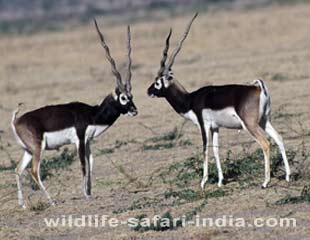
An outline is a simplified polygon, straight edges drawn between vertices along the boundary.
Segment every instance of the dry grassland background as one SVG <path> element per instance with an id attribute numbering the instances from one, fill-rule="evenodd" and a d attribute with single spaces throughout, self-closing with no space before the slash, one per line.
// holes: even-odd
<path id="1" fill-rule="evenodd" d="M 199 228 L 191 226 L 168 231 L 154 231 L 136 232 L 125 226 L 114 228 L 71 228 L 67 227 L 47 228 L 43 221 L 44 217 L 58 217 L 64 214 L 105 214 L 122 219 L 145 214 L 151 217 L 155 214 L 162 214 L 168 211 L 174 216 L 179 216 L 200 205 L 204 198 L 167 206 L 157 205 L 128 209 L 134 202 L 143 198 L 154 199 L 174 187 L 163 183 L 158 175 L 170 166 L 202 152 L 200 133 L 192 123 L 183 124 L 184 120 L 174 112 L 164 99 L 152 99 L 146 96 L 146 90 L 153 80 L 158 68 L 165 37 L 170 25 L 173 29 L 172 46 L 176 43 L 192 13 L 171 17 L 164 14 L 160 17 L 132 22 L 133 90 L 134 99 L 139 111 L 138 117 L 130 118 L 122 115 L 113 126 L 91 145 L 94 156 L 93 199 L 89 201 L 84 199 L 81 189 L 81 172 L 78 158 L 69 166 L 55 172 L 44 181 L 52 197 L 57 203 L 56 207 L 45 207 L 46 200 L 41 191 L 33 191 L 25 170 L 23 190 L 30 210 L 18 209 L 14 170 L 0 170 L 0 239 L 296 239 L 310 239 L 310 209 L 309 202 L 294 204 L 276 205 L 277 201 L 289 195 L 297 197 L 309 182 L 309 158 L 310 122 L 309 118 L 310 86 L 310 4 L 293 5 L 276 5 L 246 10 L 220 10 L 200 13 L 175 63 L 174 72 L 179 81 L 190 91 L 206 85 L 216 85 L 234 83 L 247 83 L 257 78 L 265 79 L 272 98 L 272 122 L 284 139 L 287 150 L 297 153 L 291 165 L 293 172 L 297 177 L 289 184 L 276 177 L 272 178 L 269 188 L 264 190 L 259 187 L 263 179 L 263 168 L 251 176 L 243 175 L 244 179 L 254 178 L 252 184 L 243 188 L 238 181 L 231 181 L 223 186 L 223 196 L 210 198 L 199 214 L 203 217 L 216 217 L 224 215 L 233 215 L 251 221 L 256 217 L 278 217 L 289 216 L 297 219 L 297 228 L 217 228 L 213 227 Z M 76 101 L 97 104 L 114 88 L 115 82 L 91 22 L 85 25 L 56 32 L 40 32 L 30 35 L 4 35 L 0 37 L 0 121 L 1 137 L 0 166 L 5 167 L 22 158 L 22 151 L 15 142 L 10 127 L 11 113 L 20 101 L 24 103 L 23 112 L 46 105 Z M 260 148 L 247 133 L 222 129 L 220 135 L 220 153 L 222 166 L 228 165 L 227 153 L 230 149 L 234 159 L 243 158 Z M 125 27 L 128 22 L 113 21 L 117 16 L 97 17 L 97 19 L 121 71 L 125 70 Z M 153 143 L 151 139 L 183 126 L 182 137 L 167 147 L 165 142 L 156 149 L 147 149 Z M 199 193 L 200 177 L 196 176 L 186 188 Z M 219 191 L 216 184 L 208 182 L 205 192 Z M 45 157 L 60 155 L 61 152 L 46 152 Z M 263 166 L 263 158 L 257 160 Z"/>

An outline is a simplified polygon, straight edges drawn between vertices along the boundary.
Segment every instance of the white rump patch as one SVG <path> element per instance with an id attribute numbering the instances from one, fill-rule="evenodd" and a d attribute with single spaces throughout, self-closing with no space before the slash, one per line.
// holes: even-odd
<path id="1" fill-rule="evenodd" d="M 86 130 L 85 137 L 85 141 L 89 140 L 98 136 L 104 132 L 109 126 L 107 125 L 89 125 Z"/>
<path id="2" fill-rule="evenodd" d="M 211 128 L 225 127 L 226 128 L 238 129 L 242 128 L 242 124 L 240 121 L 240 119 L 235 110 L 233 107 L 227 107 L 227 108 L 219 110 L 203 109 L 202 114 L 204 121 L 210 124 Z"/>
<path id="3" fill-rule="evenodd" d="M 18 135 L 16 131 L 16 129 L 14 123 L 12 123 L 12 128 L 14 136 L 17 142 L 23 149 L 27 149 L 27 148 L 21 139 Z"/>
<path id="4" fill-rule="evenodd" d="M 69 128 L 63 130 L 51 132 L 45 132 L 43 136 L 43 142 L 42 147 L 43 145 L 44 149 L 56 149 L 64 145 L 71 144 L 79 142 L 79 141 L 76 130 L 73 126 Z"/>

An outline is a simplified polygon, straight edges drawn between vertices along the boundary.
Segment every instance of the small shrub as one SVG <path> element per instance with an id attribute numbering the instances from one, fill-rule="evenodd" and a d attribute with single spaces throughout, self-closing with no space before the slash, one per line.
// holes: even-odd
<path id="1" fill-rule="evenodd" d="M 36 205 L 31 205 L 30 210 L 33 211 L 38 212 L 46 210 L 48 208 L 49 208 L 50 205 L 47 203 L 39 201 Z"/>
<path id="2" fill-rule="evenodd" d="M 114 153 L 114 148 L 104 148 L 102 149 L 98 149 L 98 151 L 97 155 L 102 155 Z"/>
<path id="3" fill-rule="evenodd" d="M 129 143 L 126 141 L 122 141 L 116 140 L 113 147 L 109 148 L 98 149 L 98 153 L 95 155 L 99 156 L 102 155 L 115 153 L 113 152 L 117 149 L 118 149 L 123 146 L 125 146 Z"/>
<path id="4" fill-rule="evenodd" d="M 131 228 L 135 231 L 143 232 L 150 231 L 165 231 L 174 229 L 179 227 L 183 225 L 180 219 L 178 221 L 174 221 L 173 217 L 169 211 L 168 211 L 163 214 L 163 215 L 158 217 L 154 222 L 150 222 L 150 221 L 145 214 L 137 216 L 136 219 L 138 220 L 137 224 L 133 227 Z"/>
<path id="5" fill-rule="evenodd" d="M 166 141 L 171 141 L 176 140 L 182 137 L 183 134 L 179 132 L 178 128 L 176 126 L 174 129 L 166 133 L 165 133 L 162 135 L 150 138 L 148 141 L 151 141 L 157 143 L 155 142 Z"/>
<path id="6" fill-rule="evenodd" d="M 117 214 L 129 211 L 137 210 L 152 207 L 161 206 L 163 205 L 161 201 L 161 199 L 154 198 L 142 197 L 143 198 L 133 201 L 133 202 L 129 207 L 121 208 L 113 211 L 114 214 Z"/>
<path id="7" fill-rule="evenodd" d="M 276 205 L 292 204 L 296 204 L 306 202 L 310 202 L 310 185 L 306 185 L 302 190 L 300 196 L 294 196 L 288 195 L 285 197 L 281 199 L 276 202 Z"/>
<path id="8" fill-rule="evenodd" d="M 15 169 L 17 165 L 15 161 L 11 159 L 10 164 L 11 165 L 6 166 L 0 165 L 0 172 L 3 171 L 14 170 Z"/>
<path id="9" fill-rule="evenodd" d="M 170 131 L 159 136 L 157 136 L 147 139 L 143 145 L 143 150 L 147 151 L 148 150 L 153 150 L 170 149 L 178 145 L 181 146 L 192 145 L 191 141 L 190 140 L 180 141 L 179 143 L 177 142 L 183 135 L 182 130 L 182 126 L 179 130 L 176 126 L 174 129 Z M 148 143 L 151 142 L 153 143 Z"/>
<path id="10" fill-rule="evenodd" d="M 166 191 L 164 194 L 165 199 L 174 198 L 180 200 L 178 201 L 182 200 L 186 202 L 192 202 L 197 200 L 200 199 L 200 195 L 199 192 L 195 191 L 191 189 L 183 189 L 179 191 Z"/>
<path id="11" fill-rule="evenodd" d="M 170 149 L 176 146 L 174 145 L 176 144 L 172 143 L 168 142 L 170 143 L 163 143 L 153 144 L 147 145 L 149 144 L 143 144 L 143 150 L 147 151 L 148 150 L 157 150 L 166 149 Z"/>
<path id="12" fill-rule="evenodd" d="M 204 197 L 206 199 L 210 198 L 214 198 L 225 197 L 223 196 L 227 195 L 225 191 L 221 188 L 220 188 L 216 190 L 211 192 L 205 192 Z"/>
<path id="13" fill-rule="evenodd" d="M 189 146 L 193 145 L 192 141 L 188 139 L 184 140 L 180 140 L 179 145 L 182 146 Z"/>
<path id="14" fill-rule="evenodd" d="M 271 78 L 271 80 L 276 81 L 283 81 L 288 79 L 288 76 L 285 74 L 279 73 L 275 73 Z"/>
<path id="15" fill-rule="evenodd" d="M 196 207 L 194 207 L 194 208 L 190 210 L 185 213 L 185 220 L 188 221 L 192 220 L 192 218 L 198 214 L 198 213 L 202 211 L 202 210 L 207 204 L 207 199 L 204 199 L 201 204 Z"/>

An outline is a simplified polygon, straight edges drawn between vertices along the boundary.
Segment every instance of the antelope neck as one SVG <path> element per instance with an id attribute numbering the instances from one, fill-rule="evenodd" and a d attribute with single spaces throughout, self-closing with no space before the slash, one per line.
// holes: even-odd
<path id="1" fill-rule="evenodd" d="M 111 126 L 117 119 L 120 115 L 120 111 L 118 108 L 117 104 L 114 99 L 112 95 L 111 94 L 107 96 L 99 106 L 97 106 L 98 110 L 98 111 L 94 118 L 94 125 L 100 125 L 102 124 Z"/>
<path id="2" fill-rule="evenodd" d="M 190 95 L 180 83 L 175 80 L 174 81 L 169 87 L 167 90 L 167 93 L 165 97 L 166 99 L 176 112 L 180 114 L 183 114 L 189 111 L 190 109 L 191 104 L 190 103 Z"/>

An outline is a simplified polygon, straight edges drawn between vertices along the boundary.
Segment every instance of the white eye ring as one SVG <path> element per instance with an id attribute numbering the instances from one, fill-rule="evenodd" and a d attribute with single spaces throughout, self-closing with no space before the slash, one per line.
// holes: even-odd
<path id="1" fill-rule="evenodd" d="M 122 93 L 121 93 L 119 97 L 120 101 L 120 102 L 122 105 L 126 105 L 128 103 L 128 99 L 127 96 Z"/>
<path id="2" fill-rule="evenodd" d="M 157 80 L 154 85 L 155 88 L 159 90 L 160 89 L 162 88 L 162 84 L 160 80 Z"/>

